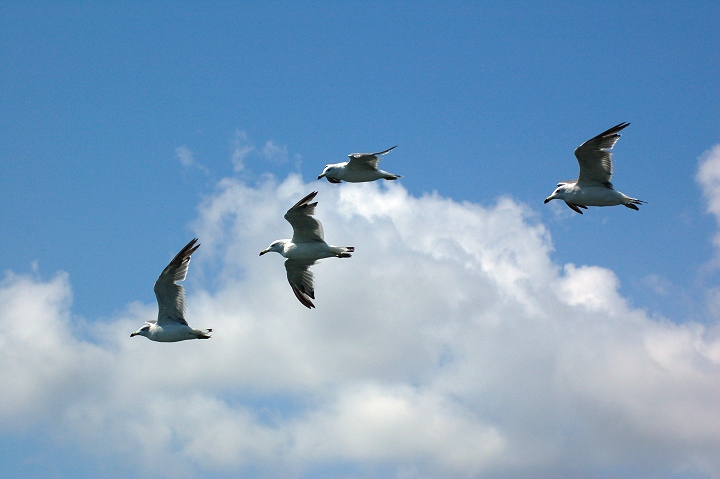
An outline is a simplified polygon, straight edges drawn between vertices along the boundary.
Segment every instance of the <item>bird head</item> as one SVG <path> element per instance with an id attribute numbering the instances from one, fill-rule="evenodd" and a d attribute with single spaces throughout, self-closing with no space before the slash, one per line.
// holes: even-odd
<path id="1" fill-rule="evenodd" d="M 329 168 L 329 165 L 326 165 L 323 170 L 322 173 L 316 178 L 319 180 L 326 176 L 328 172 Z"/>
<path id="2" fill-rule="evenodd" d="M 565 195 L 566 189 L 568 187 L 568 183 L 558 183 L 557 187 L 551 195 L 547 197 L 544 201 L 544 204 L 546 204 L 550 201 L 554 199 L 563 199 Z"/>
<path id="3" fill-rule="evenodd" d="M 322 172 L 317 179 L 319 180 L 325 177 L 328 181 L 333 182 L 337 182 L 335 176 L 335 172 L 338 170 L 339 166 L 338 164 L 331 164 L 325 166 Z"/>
<path id="4" fill-rule="evenodd" d="M 285 240 L 277 240 L 272 243 L 265 249 L 260 252 L 259 256 L 261 256 L 269 252 L 275 252 L 280 253 L 283 249 L 285 242 Z"/>
<path id="5" fill-rule="evenodd" d="M 137 335 L 148 337 L 150 330 L 150 326 L 151 325 L 147 324 L 135 332 L 131 333 L 130 337 L 133 337 Z"/>

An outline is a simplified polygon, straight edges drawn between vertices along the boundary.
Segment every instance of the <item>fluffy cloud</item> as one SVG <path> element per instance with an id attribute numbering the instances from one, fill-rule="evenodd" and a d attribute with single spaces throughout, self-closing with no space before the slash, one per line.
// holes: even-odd
<path id="1" fill-rule="evenodd" d="M 65 274 L 49 280 L 8 275 L 0 287 L 0 326 L 4 330 L 0 367 L 11 372 L 9 386 L 0 390 L 0 426 L 7 430 L 43 421 L 57 440 L 69 442 L 119 469 L 157 476 L 199 476 L 211 472 L 234 477 L 247 470 L 264 477 L 509 477 L 593 477 L 625 470 L 638 477 L 690 474 L 720 476 L 720 409 L 720 344 L 716 325 L 676 324 L 628 306 L 613 272 L 596 266 L 552 263 L 552 238 L 530 208 L 504 197 L 487 206 L 458 202 L 435 195 L 411 196 L 400 184 L 308 185 L 293 174 L 281 182 L 268 178 L 255 187 L 228 177 L 200 206 L 194 228 L 203 245 L 193 260 L 188 287 L 189 322 L 195 327 L 214 327 L 214 339 L 162 345 L 127 335 L 155 314 L 153 305 L 133 304 L 113 322 L 92 325 L 91 337 L 79 340 L 70 310 L 71 290 Z M 281 256 L 257 254 L 273 240 L 292 235 L 283 212 L 313 188 L 320 188 L 317 216 L 323 223 L 329 244 L 357 247 L 352 259 L 328 259 L 315 266 L 317 309 L 310 311 L 298 303 L 288 286 Z"/>

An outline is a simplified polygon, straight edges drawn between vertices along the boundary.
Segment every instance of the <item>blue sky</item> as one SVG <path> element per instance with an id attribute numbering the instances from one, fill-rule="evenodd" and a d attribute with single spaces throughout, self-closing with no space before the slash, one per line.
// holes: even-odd
<path id="1" fill-rule="evenodd" d="M 720 429 L 693 429 L 662 445 L 630 426 L 643 421 L 628 408 L 615 429 L 594 423 L 590 413 L 609 384 L 587 386 L 581 378 L 596 373 L 624 392 L 628 384 L 612 382 L 613 367 L 643 350 L 673 377 L 660 380 L 640 366 L 632 382 L 651 376 L 665 393 L 703 383 L 690 397 L 709 397 L 720 374 L 716 222 L 713 147 L 720 142 L 720 45 L 717 34 L 720 6 L 715 2 L 453 2 L 4 2 L 0 7 L 0 175 L 5 310 L 37 319 L 58 355 L 36 356 L 22 332 L 5 340 L 4 370 L 21 361 L 30 373 L 51 363 L 74 364 L 86 355 L 119 378 L 133 377 L 124 369 L 174 354 L 218 370 L 217 377 L 185 384 L 112 383 L 138 392 L 139 423 L 173 431 L 175 442 L 156 453 L 187 457 L 188 476 L 311 477 L 570 477 L 717 477 L 720 457 L 702 445 L 720 439 Z M 38 406 L 40 414 L 4 413 L 0 427 L 6 465 L 19 449 L 31 460 L 4 466 L 8 476 L 132 476 L 174 475 L 177 471 L 153 468 L 145 445 L 131 440 L 139 425 L 121 420 L 134 401 L 103 410 L 100 391 L 114 391 L 105 374 L 87 374 L 75 391 L 66 383 L 83 371 L 70 366 L 35 382 L 19 378 L 2 402 Z M 342 444 L 343 410 L 356 417 L 357 394 L 378 398 L 383 410 L 390 397 L 416 406 L 417 417 L 438 416 L 439 437 L 462 440 L 464 422 L 475 424 L 483 460 L 427 458 L 423 443 L 383 452 L 364 447 L 379 436 L 358 434 L 359 445 L 336 450 L 316 444 L 277 466 L 271 451 L 240 447 L 203 463 L 192 436 L 170 418 L 163 422 L 143 407 L 152 394 L 178 395 L 186 405 L 205 401 L 239 421 L 239 435 L 273 436 L 261 427 L 265 416 L 294 443 L 318 430 Z M 312 189 L 320 189 L 318 212 L 329 242 L 357 247 L 351 262 L 328 260 L 315 267 L 318 310 L 307 313 L 291 294 L 279 258 L 256 257 L 271 241 L 289 234 L 281 213 Z M 559 202 L 541 203 L 558 182 L 578 174 L 573 151 L 580 143 L 622 121 L 631 122 L 615 148 L 615 188 L 649 203 L 636 212 L 623 208 L 592 208 L 580 217 Z M 202 242 L 186 282 L 193 325 L 215 327 L 217 336 L 205 344 L 159 345 L 126 336 L 154 314 L 153 281 L 172 256 L 194 235 Z M 332 185 L 314 180 L 326 164 L 342 161 L 349 152 L 382 150 L 397 144 L 381 166 L 404 177 L 393 185 Z M 301 350 L 334 350 L 336 340 L 355 353 L 332 370 L 308 366 L 304 382 L 287 372 L 265 371 L 266 388 L 251 370 L 255 364 L 320 364 L 322 358 L 287 354 L 288 344 L 259 333 L 271 310 L 273 325 L 293 332 Z M 474 338 L 482 351 L 507 350 L 508 380 L 496 383 L 457 359 L 457 370 L 442 369 L 438 358 L 471 358 L 473 348 L 461 338 Z M 527 367 L 547 359 L 546 381 L 567 374 L 569 389 L 503 410 L 495 406 L 525 391 Z M 514 346 L 536 350 L 534 318 L 562 316 L 552 330 L 569 343 L 528 358 Z M 438 363 L 409 354 L 387 357 L 373 348 L 384 341 L 358 333 L 374 326 L 399 342 L 398 351 L 434 351 Z M 562 421 L 526 429 L 514 427 L 558 401 L 575 412 Z M 701 355 L 685 367 L 671 366 L 654 356 L 651 338 L 668 338 L 666 360 L 691 357 L 678 343 Z M 71 420 L 85 406 L 106 419 L 95 433 L 78 429 Z M 592 333 L 600 336 L 592 353 L 608 371 L 574 356 Z M 612 448 L 629 437 L 641 442 L 637 454 L 666 459 L 645 461 Z M 245 373 L 223 380 L 221 362 L 236 360 Z M 428 304 L 410 319 L 413 296 L 426 287 Z M 689 409 L 694 402 L 679 395 L 659 411 Z M 434 295 L 457 279 L 457 304 Z M 546 434 L 553 446 L 545 450 L 525 436 Z M 546 300 L 548 284 L 567 294 L 555 303 Z M 222 358 L 235 345 L 257 355 Z M 476 381 L 489 389 L 459 392 L 461 383 Z M 418 432 L 398 424 L 399 443 Z M 569 438 L 580 432 L 593 438 L 574 446 Z M 114 458 L 118 455 L 144 458 L 131 465 Z M 44 395 L 63 398 L 56 407 L 45 404 Z M 103 449 L 94 433 L 117 445 Z M 243 429 L 242 414 L 259 419 Z M 584 330 L 573 318 L 596 321 Z M 644 404 L 640 390 L 627 404 Z M 492 364 L 490 356 L 476 358 L 474 364 Z M 252 209 L 275 215 L 266 220 Z"/>

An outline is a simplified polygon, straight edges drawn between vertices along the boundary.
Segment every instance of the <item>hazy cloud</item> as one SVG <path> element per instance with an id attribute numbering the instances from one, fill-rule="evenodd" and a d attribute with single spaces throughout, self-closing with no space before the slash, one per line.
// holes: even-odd
<path id="1" fill-rule="evenodd" d="M 236 172 L 245 170 L 248 158 L 252 155 L 263 159 L 268 162 L 276 164 L 286 164 L 291 158 L 287 146 L 277 144 L 272 140 L 267 140 L 261 148 L 256 148 L 254 144 L 250 141 L 249 136 L 244 130 L 237 129 L 234 134 L 232 141 L 233 149 L 231 159 Z M 295 154 L 293 158 L 295 162 L 295 167 L 299 169 L 300 155 Z"/>
<path id="2" fill-rule="evenodd" d="M 604 476 L 626 467 L 640 477 L 694 474 L 720 476 L 720 409 L 720 342 L 716 325 L 677 324 L 628 306 L 614 272 L 594 265 L 554 264 L 551 237 L 530 208 L 506 197 L 487 207 L 432 195 L 413 197 L 399 184 L 307 185 L 295 174 L 280 182 L 271 179 L 252 187 L 236 179 L 222 179 L 215 193 L 201 204 L 194 228 L 203 245 L 191 267 L 218 278 L 216 289 L 188 288 L 189 323 L 215 329 L 214 339 L 162 345 L 128 335 L 155 313 L 154 305 L 131 304 L 115 321 L 91 325 L 94 344 L 78 339 L 70 313 L 71 290 L 66 274 L 47 280 L 9 275 L 0 286 L 0 367 L 9 374 L 9 387 L 0 388 L 0 428 L 21 428 L 42 421 L 58 441 L 72 443 L 122 470 L 146 475 L 197 476 L 213 471 L 233 478 L 249 468 L 264 477 L 552 477 Z M 314 188 L 319 188 L 317 216 L 323 223 L 328 243 L 357 247 L 351 259 L 327 259 L 315 266 L 317 310 L 308 311 L 298 303 L 288 286 L 281 256 L 257 254 L 273 240 L 292 235 L 283 215 L 287 208 Z"/>
<path id="3" fill-rule="evenodd" d="M 194 164 L 194 157 L 192 151 L 186 146 L 181 146 L 176 149 L 176 153 L 181 163 L 184 167 L 188 168 Z"/>
<path id="4" fill-rule="evenodd" d="M 286 163 L 289 157 L 287 147 L 283 146 L 276 145 L 272 140 L 268 140 L 264 146 L 262 152 L 263 155 L 266 160 L 275 163 Z"/>
<path id="5" fill-rule="evenodd" d="M 705 197 L 708 203 L 708 212 L 714 215 L 719 225 L 720 223 L 720 144 L 715 146 L 701 155 L 698 172 L 696 178 L 702 188 Z M 720 247 L 720 234 L 715 239 L 715 245 Z"/>
<path id="6" fill-rule="evenodd" d="M 235 171 L 237 172 L 245 169 L 245 162 L 250 153 L 254 151 L 254 146 L 249 142 L 247 133 L 237 128 L 232 139 L 233 150 L 231 156 L 231 160 Z"/>
<path id="7" fill-rule="evenodd" d="M 207 174 L 209 172 L 208 168 L 201 164 L 196 161 L 193 152 L 186 146 L 181 146 L 176 148 L 176 152 L 177 156 L 181 163 L 183 167 L 188 168 L 194 167 L 198 169 Z"/>
<path id="8" fill-rule="evenodd" d="M 702 154 L 699 160 L 699 169 L 696 177 L 703 189 L 703 192 L 708 200 L 708 211 L 720 217 L 720 145 L 717 145 Z"/>

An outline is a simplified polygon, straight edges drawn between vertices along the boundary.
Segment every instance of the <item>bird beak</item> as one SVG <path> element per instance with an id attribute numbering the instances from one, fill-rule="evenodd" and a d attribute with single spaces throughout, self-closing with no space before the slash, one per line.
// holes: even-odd
<path id="1" fill-rule="evenodd" d="M 130 334 L 130 337 L 133 337 L 137 335 L 138 333 L 136 332 L 134 332 Z"/>
<path id="2" fill-rule="evenodd" d="M 553 199 L 555 199 L 551 196 L 548 197 L 544 200 L 544 204 L 546 204 Z"/>
<path id="3" fill-rule="evenodd" d="M 323 178 L 324 176 L 324 174 L 322 174 L 318 176 L 317 179 L 319 180 Z"/>
<path id="4" fill-rule="evenodd" d="M 266 249 L 262 250 L 259 254 L 259 256 L 261 256 L 268 252 L 269 250 L 270 249 Z"/>

